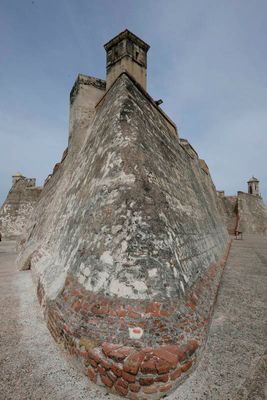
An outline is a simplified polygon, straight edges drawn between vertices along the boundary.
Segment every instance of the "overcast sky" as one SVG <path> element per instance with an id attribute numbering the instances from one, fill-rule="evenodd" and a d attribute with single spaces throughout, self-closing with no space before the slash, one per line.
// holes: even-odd
<path id="1" fill-rule="evenodd" d="M 102 45 L 127 27 L 152 46 L 148 54 L 148 92 L 154 99 L 164 99 L 163 108 L 176 123 L 181 137 L 187 138 L 210 167 L 211 174 L 218 190 L 225 189 L 227 194 L 235 194 L 237 190 L 247 191 L 247 180 L 254 174 L 260 181 L 260 189 L 267 203 L 267 0 L 193 0 L 176 1 L 166 0 L 0 0 L 0 204 L 4 201 L 11 184 L 11 175 L 19 171 L 27 177 L 36 177 L 40 186 L 61 156 L 67 144 L 68 126 L 69 93 L 78 73 L 82 73 L 105 79 L 105 52 Z"/>

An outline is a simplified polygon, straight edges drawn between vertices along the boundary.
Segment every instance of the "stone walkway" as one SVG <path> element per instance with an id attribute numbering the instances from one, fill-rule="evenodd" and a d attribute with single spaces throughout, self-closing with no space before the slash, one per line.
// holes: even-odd
<path id="1" fill-rule="evenodd" d="M 196 370 L 189 378 L 176 392 L 169 396 L 169 400 L 267 400 L 267 356 L 265 352 L 267 347 L 267 237 L 254 236 L 247 236 L 242 240 L 233 240 L 232 246 L 221 284 L 216 306 L 205 351 Z"/>
<path id="2" fill-rule="evenodd" d="M 14 242 L 0 242 L 0 400 L 101 400 L 120 400 L 117 396 L 106 395 L 106 391 L 102 391 L 99 387 L 90 384 L 89 380 L 75 367 L 71 363 L 66 356 L 55 343 L 44 322 L 41 310 L 38 303 L 30 271 L 17 271 L 15 265 Z"/>
<path id="3" fill-rule="evenodd" d="M 267 329 L 266 323 L 267 299 L 267 238 L 248 236 L 242 241 L 234 241 L 222 281 L 208 342 L 202 358 L 196 370 L 186 382 L 175 392 L 169 396 L 167 400 L 267 400 L 266 366 L 267 358 L 265 354 Z M 52 339 L 44 323 L 32 283 L 30 271 L 17 272 L 14 263 L 15 255 L 13 242 L 0 242 L 0 400 L 98 400 L 102 399 L 118 400 L 118 397 L 110 395 L 90 383 L 69 361 Z"/>

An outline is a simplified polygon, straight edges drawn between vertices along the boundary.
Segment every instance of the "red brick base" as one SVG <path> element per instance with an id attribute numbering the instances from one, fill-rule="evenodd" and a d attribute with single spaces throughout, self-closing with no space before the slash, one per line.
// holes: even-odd
<path id="1" fill-rule="evenodd" d="M 93 382 L 106 387 L 110 391 L 134 400 L 151 399 L 158 399 L 179 385 L 190 372 L 195 364 L 200 350 L 206 339 L 209 325 L 220 282 L 221 275 L 230 249 L 229 245 L 225 256 L 220 263 L 211 265 L 206 274 L 198 279 L 186 297 L 186 301 L 176 300 L 162 303 L 158 302 L 136 301 L 118 298 L 113 298 L 86 291 L 72 276 L 68 276 L 63 289 L 55 301 L 45 301 L 45 314 L 49 330 L 56 341 L 62 343 L 68 352 L 79 359 L 88 378 Z M 141 328 L 144 333 L 141 339 L 129 339 L 129 328 Z M 37 290 L 39 302 L 44 304 L 45 291 L 39 282 Z"/>

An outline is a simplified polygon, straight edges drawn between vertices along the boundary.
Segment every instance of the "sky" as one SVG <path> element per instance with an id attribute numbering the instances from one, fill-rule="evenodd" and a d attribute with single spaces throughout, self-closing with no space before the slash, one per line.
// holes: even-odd
<path id="1" fill-rule="evenodd" d="M 11 186 L 11 176 L 18 171 L 28 177 L 36 177 L 38 185 L 42 185 L 44 180 L 59 160 L 67 145 L 69 109 L 69 93 L 78 74 L 82 73 L 105 79 L 105 52 L 103 45 L 126 27 L 152 46 L 148 53 L 148 93 L 155 99 L 163 98 L 163 109 L 177 125 L 180 137 L 186 138 L 207 163 L 217 190 L 225 190 L 227 195 L 234 195 L 238 190 L 247 191 L 247 180 L 254 174 L 260 181 L 260 190 L 267 204 L 267 22 L 267 0 L 183 0 L 0 0 L 0 204 L 2 204 Z"/>

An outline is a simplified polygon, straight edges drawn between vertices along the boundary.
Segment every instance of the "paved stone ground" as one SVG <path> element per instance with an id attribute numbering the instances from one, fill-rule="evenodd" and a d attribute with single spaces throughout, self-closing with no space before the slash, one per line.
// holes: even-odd
<path id="1" fill-rule="evenodd" d="M 263 353 L 266 347 L 267 275 L 267 238 L 248 236 L 242 241 L 234 241 L 222 281 L 207 346 L 202 358 L 196 370 L 186 382 L 175 392 L 169 396 L 167 400 L 267 400 L 267 384 L 266 379 L 267 355 Z M 72 400 L 76 399 L 115 400 L 120 398 L 108 394 L 90 383 L 69 361 L 52 339 L 43 321 L 41 312 L 37 302 L 29 271 L 17 272 L 14 263 L 15 255 L 13 242 L 0 242 L 0 400 Z"/>
<path id="2" fill-rule="evenodd" d="M 119 400 L 117 396 L 107 395 L 105 390 L 91 384 L 88 379 L 80 373 L 78 369 L 73 366 L 66 356 L 55 343 L 45 325 L 33 285 L 30 271 L 17 271 L 15 265 L 15 242 L 0 242 L 0 400 L 92 400 L 103 400 Z"/>

